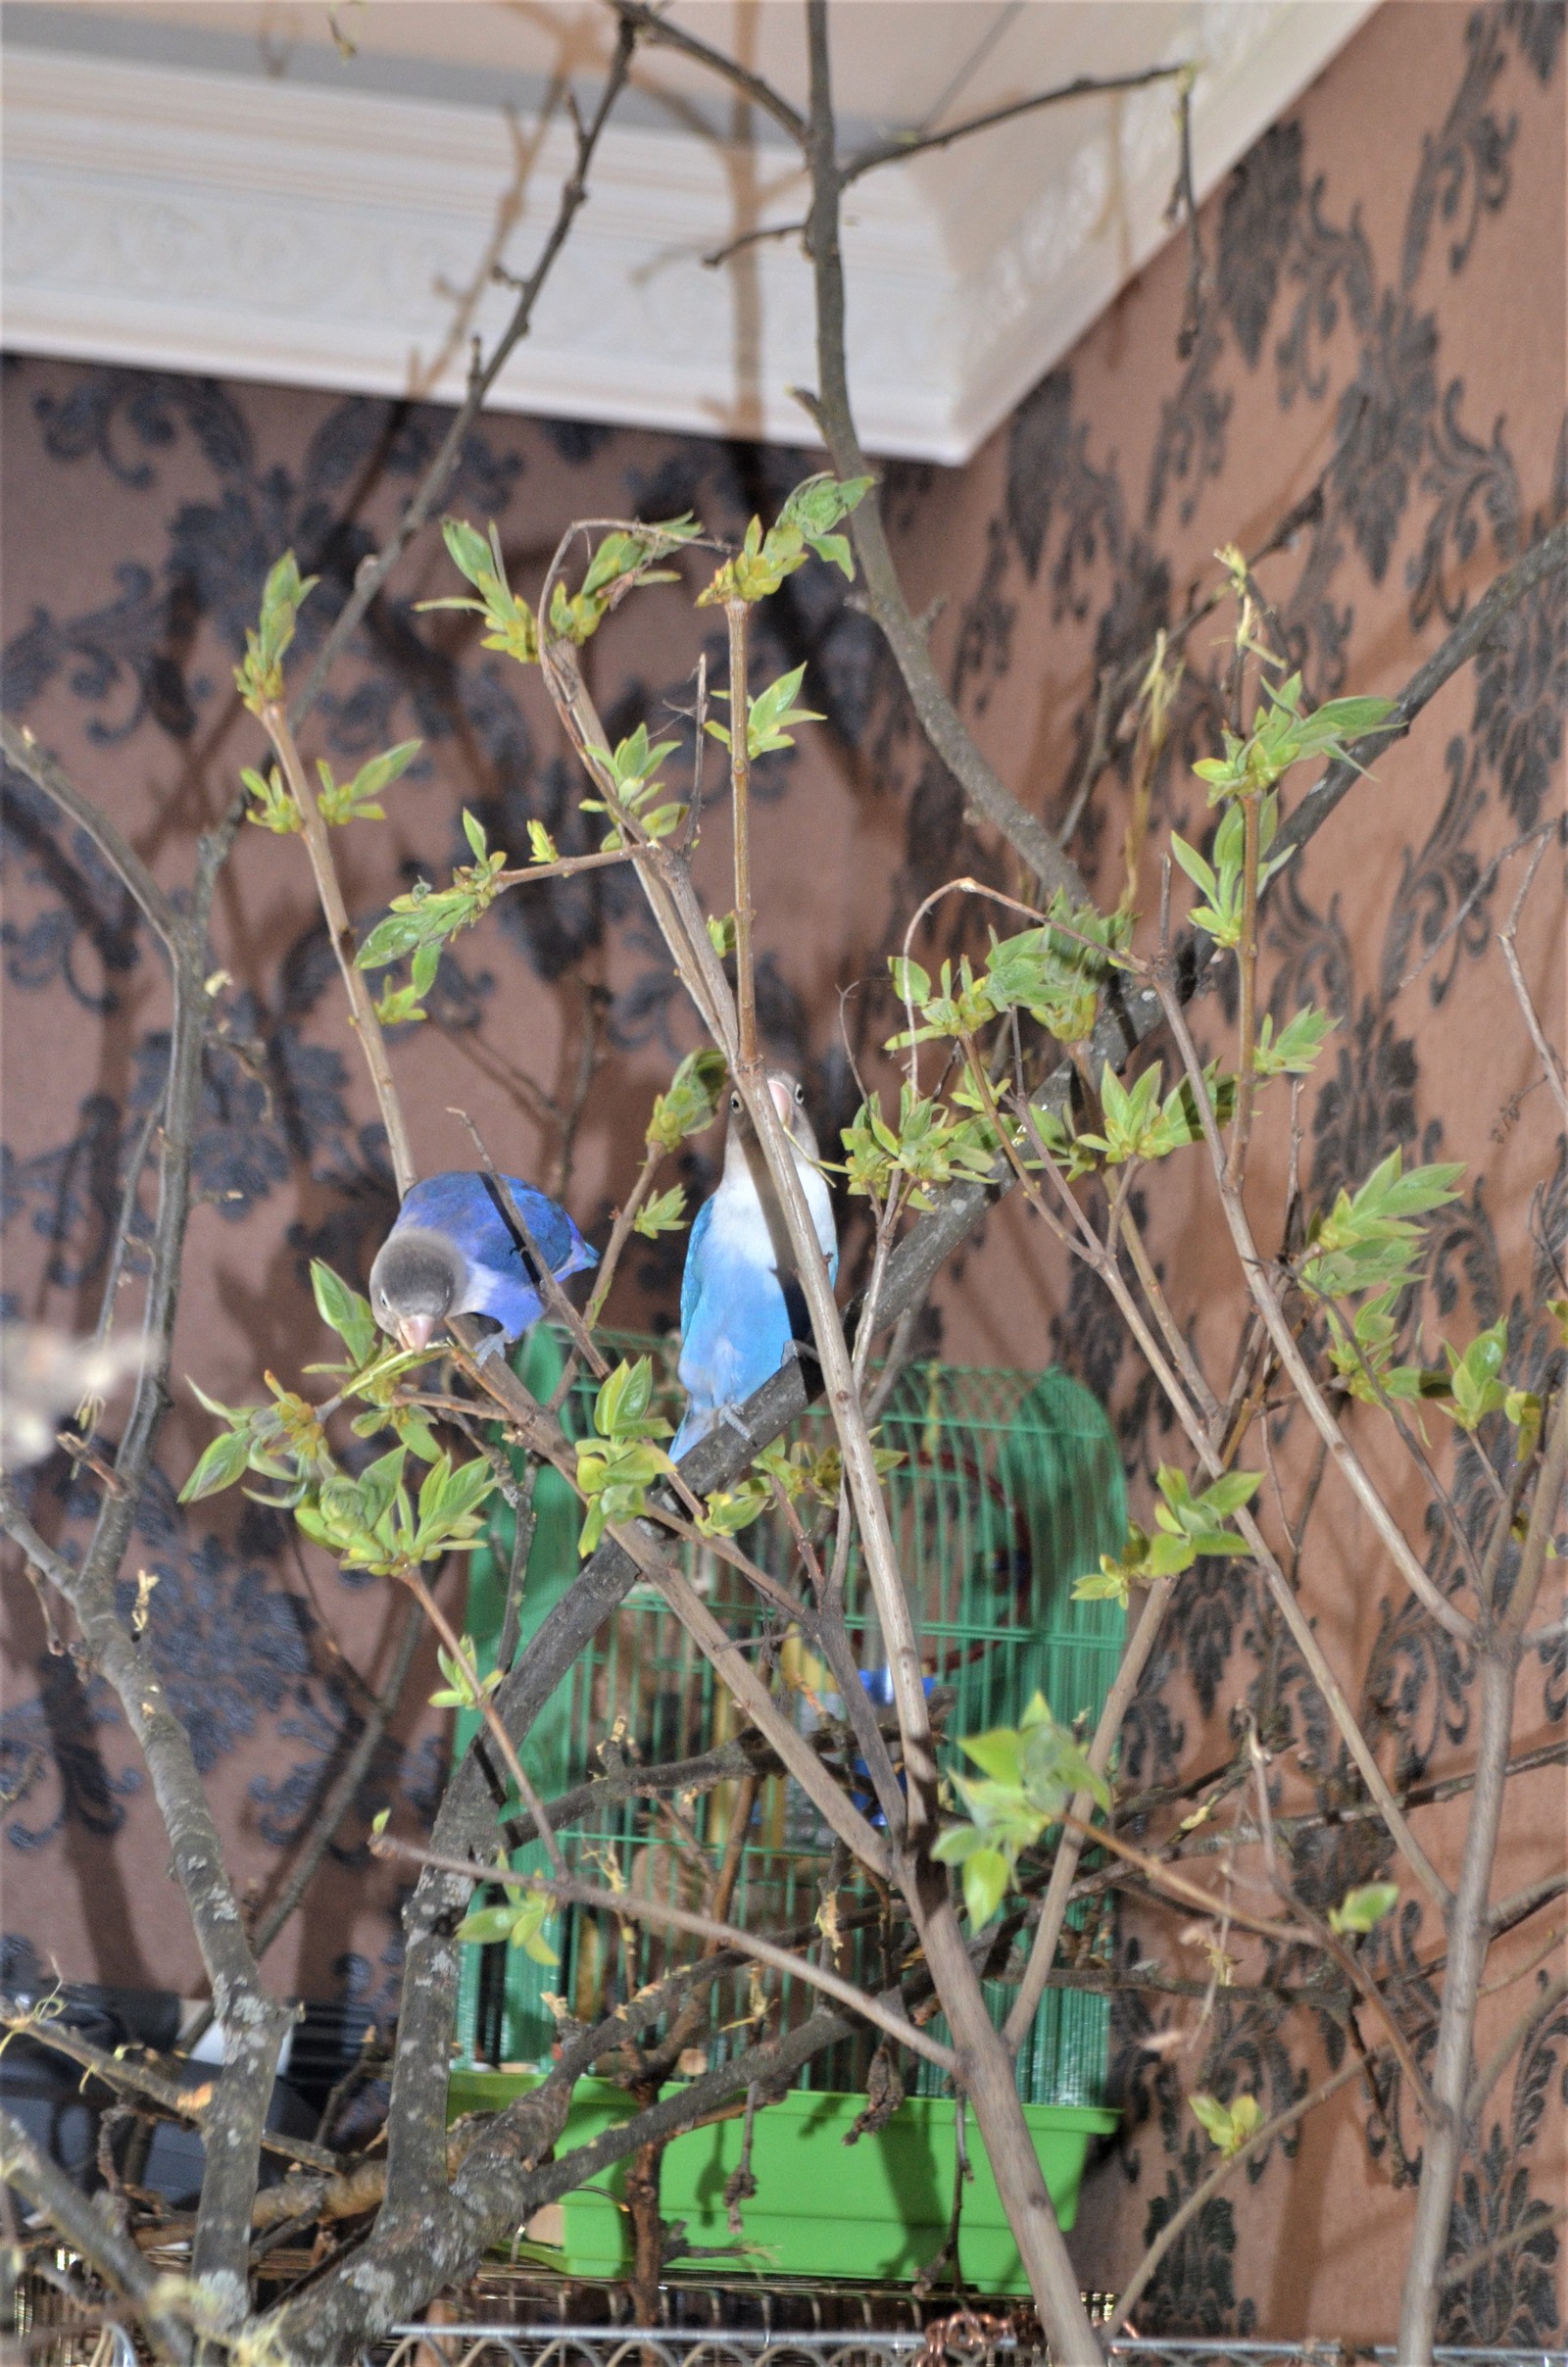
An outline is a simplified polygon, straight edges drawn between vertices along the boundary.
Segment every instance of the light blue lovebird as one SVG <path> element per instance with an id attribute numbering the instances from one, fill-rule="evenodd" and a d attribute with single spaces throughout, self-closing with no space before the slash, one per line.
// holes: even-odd
<path id="1" fill-rule="evenodd" d="M 370 1271 L 370 1304 L 377 1322 L 409 1349 L 425 1349 L 437 1325 L 450 1315 L 472 1313 L 492 1317 L 500 1327 L 484 1351 L 520 1336 L 543 1312 L 544 1293 L 538 1267 L 509 1215 L 499 1183 L 481 1172 L 444 1172 L 418 1182 L 409 1193 Z M 598 1257 L 564 1210 L 527 1183 L 508 1176 L 506 1185 L 528 1233 L 557 1280 L 598 1263 Z"/>
<path id="2" fill-rule="evenodd" d="M 694 1221 L 683 1274 L 679 1377 L 688 1392 L 688 1409 L 668 1452 L 677 1460 L 723 1420 L 746 1436 L 737 1408 L 781 1368 L 795 1341 L 811 1342 L 805 1303 L 759 1143 L 737 1093 L 733 1094 L 722 1179 Z M 776 1109 L 794 1147 L 797 1168 L 831 1280 L 837 1276 L 838 1247 L 828 1186 L 817 1164 L 817 1146 L 799 1082 L 785 1072 L 771 1071 L 767 1081 Z"/>

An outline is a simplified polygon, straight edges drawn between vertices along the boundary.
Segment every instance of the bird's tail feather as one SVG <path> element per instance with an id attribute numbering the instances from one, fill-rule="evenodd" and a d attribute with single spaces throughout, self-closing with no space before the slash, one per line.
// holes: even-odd
<path id="1" fill-rule="evenodd" d="M 572 1274 L 595 1266 L 599 1263 L 600 1253 L 583 1238 L 569 1214 L 566 1219 L 571 1238 L 571 1248 L 566 1260 L 555 1270 L 557 1279 L 563 1279 Z"/>
<path id="2" fill-rule="evenodd" d="M 686 1453 L 708 1435 L 713 1426 L 713 1415 L 689 1405 L 686 1412 L 668 1450 L 671 1459 L 678 1463 Z"/>

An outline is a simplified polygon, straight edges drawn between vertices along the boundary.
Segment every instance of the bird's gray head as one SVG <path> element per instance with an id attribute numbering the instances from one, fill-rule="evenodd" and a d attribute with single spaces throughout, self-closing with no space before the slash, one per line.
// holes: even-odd
<path id="1" fill-rule="evenodd" d="M 441 1233 L 411 1226 L 395 1229 L 378 1253 L 370 1274 L 370 1304 L 377 1322 L 407 1349 L 426 1349 L 436 1327 L 461 1300 L 467 1274 L 455 1245 Z"/>
<path id="2" fill-rule="evenodd" d="M 779 1119 L 795 1147 L 799 1159 L 814 1166 L 819 1157 L 816 1136 L 806 1107 L 804 1085 L 790 1072 L 775 1068 L 767 1073 L 768 1089 Z M 730 1099 L 730 1122 L 726 1141 L 725 1173 L 738 1178 L 742 1165 L 755 1164 L 753 1154 L 757 1150 L 755 1134 L 739 1091 L 732 1091 Z"/>

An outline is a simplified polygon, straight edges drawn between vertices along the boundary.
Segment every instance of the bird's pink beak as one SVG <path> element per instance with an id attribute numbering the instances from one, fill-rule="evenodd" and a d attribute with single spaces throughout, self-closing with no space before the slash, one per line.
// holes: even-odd
<path id="1" fill-rule="evenodd" d="M 792 1110 L 792 1101 L 789 1087 L 779 1079 L 770 1077 L 768 1081 L 768 1089 L 781 1123 L 787 1132 L 791 1130 Z"/>
<path id="2" fill-rule="evenodd" d="M 406 1350 L 422 1352 L 427 1349 L 436 1327 L 437 1317 L 426 1315 L 406 1315 L 398 1319 L 397 1334 L 402 1345 Z"/>

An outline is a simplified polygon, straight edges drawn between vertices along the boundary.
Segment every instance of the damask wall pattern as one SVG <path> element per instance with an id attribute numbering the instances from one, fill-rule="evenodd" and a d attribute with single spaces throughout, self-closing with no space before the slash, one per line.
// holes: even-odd
<path id="1" fill-rule="evenodd" d="M 1085 769 L 1102 670 L 1145 650 L 1230 539 L 1255 550 L 1294 512 L 1295 531 L 1258 570 L 1311 696 L 1396 687 L 1498 567 L 1564 507 L 1564 12 L 1559 0 L 1390 0 L 1203 211 L 1209 276 L 1197 341 L 1178 355 L 1187 258 L 1167 249 L 965 470 L 890 469 L 887 501 L 915 609 L 946 595 L 932 643 L 988 754 L 1031 808 L 1059 820 Z M 436 445 L 440 414 L 307 393 L 17 360 L 4 372 L 5 700 L 119 820 L 171 889 L 259 744 L 229 686 L 266 566 L 287 544 L 323 579 L 302 620 L 305 659 Z M 1562 812 L 1568 598 L 1561 577 L 1536 594 L 1348 801 L 1287 879 L 1269 921 L 1268 989 L 1280 1013 L 1315 993 L 1340 1021 L 1303 1121 L 1302 1180 L 1315 1199 L 1399 1144 L 1470 1162 L 1441 1246 L 1437 1311 L 1455 1324 L 1496 1317 L 1538 1361 L 1568 1255 L 1568 1151 L 1532 1077 L 1494 940 L 1519 878 L 1500 851 Z M 246 830 L 215 916 L 223 1028 L 211 1052 L 176 1372 L 236 1403 L 323 1350 L 304 1277 L 312 1254 L 361 1277 L 394 1202 L 385 1157 L 297 844 Z M 762 1018 L 832 1128 L 888 1026 L 884 959 L 923 895 L 956 869 L 1013 884 L 918 737 L 866 621 L 810 570 L 769 612 L 759 668 L 800 664 L 829 722 L 758 781 Z M 667 962 L 625 880 L 611 870 L 514 899 L 442 963 L 430 1024 L 393 1046 L 422 1167 L 466 1163 L 460 1104 L 499 1157 L 560 1190 L 598 1238 L 637 1163 L 645 1108 L 691 1035 Z M 168 1000 L 156 953 L 86 841 L 6 779 L 5 1311 L 89 1330 L 167 1056 Z M 151 1572 L 150 1632 L 251 1895 L 264 1905 L 385 1679 L 398 1606 L 321 1564 L 259 1505 L 174 1504 L 207 1426 L 182 1391 L 125 1572 Z M 37 1599 L 8 1570 L 0 1794 L 8 1959 L 81 1978 L 195 1990 L 196 1956 L 167 1891 L 158 1825 L 112 1696 L 53 1651 Z M 340 837 L 355 919 L 459 856 L 464 804 L 513 850 L 536 817 L 571 852 L 587 833 L 549 707 L 456 620 L 416 610 L 451 587 L 443 554 L 419 545 L 322 702 L 309 747 L 344 764 L 412 734 L 424 745 L 382 828 Z M 1167 2331 L 1389 2333 L 1412 2131 L 1397 2105 L 1374 2121 L 1354 2085 L 1213 2201 L 1170 2257 L 1143 2316 Z M 1219 1993 L 1203 2022 L 1180 2000 L 1130 1997 L 1118 2014 L 1115 2072 L 1123 2134 L 1093 2171 L 1073 2246 L 1086 2280 L 1109 2285 L 1208 2167 L 1188 2090 L 1288 2101 L 1337 2061 L 1344 2029 L 1258 1994 Z M 808 455 L 493 418 L 470 436 L 450 507 L 498 521 L 515 581 L 536 578 L 572 517 L 698 511 L 730 531 L 813 465 Z M 1286 1736 L 1297 1789 L 1331 1799 L 1341 1771 L 1317 1703 L 1244 1573 L 1199 1565 L 1131 1719 L 1125 1763 L 1136 1782 L 1224 1763 L 1248 1711 Z M 936 1293 L 929 1333 L 957 1361 L 1067 1362 L 1113 1405 L 1136 1492 L 1171 1445 L 1101 1293 L 1054 1259 L 1010 1203 L 996 1212 Z M 279 1991 L 393 2005 L 399 1958 L 396 1885 L 364 1850 L 369 1816 L 389 1801 L 427 1815 L 447 1748 L 421 1661 L 339 1842 L 270 1962 Z M 1311 1549 L 1345 1583 L 1322 1627 L 1340 1666 L 1369 1672 L 1361 1709 L 1403 1782 L 1467 1763 L 1470 1671 L 1410 1620 L 1355 1517 L 1324 1490 Z M 1451 2251 L 1485 2244 L 1564 2188 L 1568 2013 L 1542 2028 L 1466 2167 Z M 589 651 L 594 694 L 612 731 L 680 717 L 711 623 L 673 586 L 644 594 Z M 1563 2323 L 1560 2238 L 1547 2229 L 1449 2293 L 1446 2340 L 1543 2341 Z M 1160 1183 L 1149 1229 L 1181 1317 L 1219 1366 L 1239 1312 L 1200 1194 Z M 1194 634 L 1155 808 L 1198 839 L 1205 823 L 1186 764 L 1213 734 L 1223 649 Z M 1518 1787 L 1497 1881 L 1507 1888 L 1559 1860 L 1566 1802 L 1560 1763 Z M 1564 1009 L 1562 863 L 1550 854 L 1520 927 L 1520 952 L 1543 1011 Z M 1119 884 L 1127 772 L 1122 751 L 1085 807 L 1074 848 L 1112 896 Z M 678 1300 L 679 1244 L 650 1249 L 617 1288 L 613 1318 L 667 1327 Z M 98 1483 L 60 1456 L 34 1476 L 34 1514 L 50 1536 L 79 1535 Z M 1323 1900 L 1384 1870 L 1366 1825 L 1327 1837 L 1310 1878 Z M 1568 1662 L 1559 1648 L 1521 1696 L 1520 1750 L 1562 1734 Z M 720 907 L 728 824 L 714 788 L 700 861 Z M 1388 1946 L 1412 1973 L 1430 1948 L 1408 1908 Z M 1253 1190 L 1278 1208 L 1283 1152 L 1263 1142 Z M 1195 1007 L 1205 1049 L 1220 1049 L 1230 1015 L 1218 997 Z M 951 902 L 928 928 L 935 952 L 971 925 Z M 684 1180 L 711 1181 L 712 1146 L 698 1144 Z"/>

